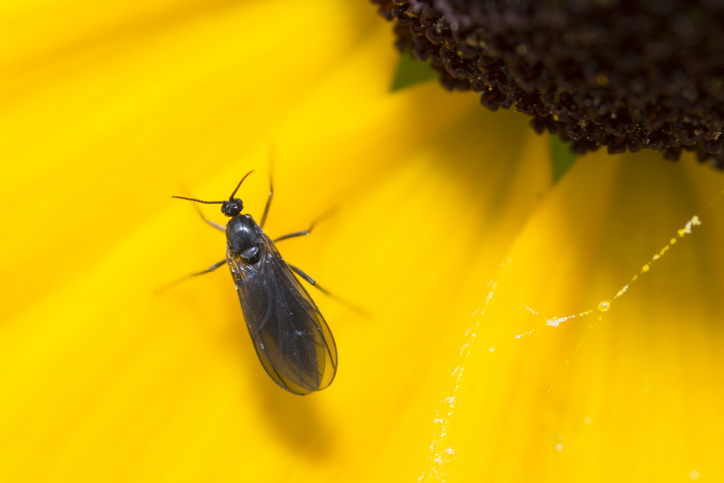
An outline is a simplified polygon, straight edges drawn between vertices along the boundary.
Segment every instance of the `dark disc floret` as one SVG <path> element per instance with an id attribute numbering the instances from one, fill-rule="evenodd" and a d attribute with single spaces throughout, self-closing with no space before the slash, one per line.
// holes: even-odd
<path id="1" fill-rule="evenodd" d="M 420 62 L 430 59 L 432 67 L 439 72 L 441 83 L 450 90 L 472 90 L 480 94 L 481 104 L 492 110 L 511 108 L 532 116 L 531 125 L 539 133 L 547 131 L 568 142 L 574 152 L 583 153 L 606 146 L 609 153 L 650 149 L 663 152 L 666 159 L 677 160 L 683 150 L 696 152 L 699 160 L 724 170 L 724 0 L 373 0 L 384 17 L 395 22 L 396 46 L 401 51 L 409 49 Z"/>

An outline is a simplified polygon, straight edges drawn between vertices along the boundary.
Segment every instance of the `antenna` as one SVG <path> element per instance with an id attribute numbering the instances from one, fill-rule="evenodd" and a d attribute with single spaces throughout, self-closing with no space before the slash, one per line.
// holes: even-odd
<path id="1" fill-rule="evenodd" d="M 222 204 L 221 212 L 228 217 L 232 217 L 240 214 L 243 208 L 243 203 L 241 199 L 234 197 L 243 182 L 254 170 L 251 170 L 243 177 L 234 190 L 228 200 L 222 201 L 208 201 L 185 197 L 177 196 L 172 196 L 172 198 L 207 204 Z"/>

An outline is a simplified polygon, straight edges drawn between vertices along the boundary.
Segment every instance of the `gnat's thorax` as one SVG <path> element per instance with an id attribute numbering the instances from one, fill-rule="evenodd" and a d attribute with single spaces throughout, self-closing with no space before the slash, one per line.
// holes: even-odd
<path id="1" fill-rule="evenodd" d="M 237 254 L 247 261 L 252 262 L 256 261 L 259 254 L 259 247 L 262 242 L 259 233 L 261 230 L 251 216 L 247 215 L 238 215 L 231 218 L 226 225 L 226 230 L 227 242 L 233 254 Z"/>

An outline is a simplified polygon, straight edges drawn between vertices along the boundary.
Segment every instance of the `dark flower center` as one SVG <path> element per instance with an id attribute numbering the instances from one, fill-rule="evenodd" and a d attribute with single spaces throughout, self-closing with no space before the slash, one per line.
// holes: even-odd
<path id="1" fill-rule="evenodd" d="M 531 125 L 539 133 L 548 131 L 569 142 L 573 152 L 584 153 L 606 145 L 609 153 L 650 149 L 663 152 L 666 159 L 677 160 L 682 150 L 695 151 L 700 161 L 709 161 L 720 170 L 724 167 L 724 2 L 713 0 L 546 0 L 372 0 L 385 18 L 395 21 L 396 45 L 401 51 L 409 48 L 419 61 L 430 59 L 433 68 L 440 73 L 440 81 L 447 89 L 472 90 L 481 94 L 481 103 L 493 111 L 515 105 L 516 110 L 532 116 Z"/>

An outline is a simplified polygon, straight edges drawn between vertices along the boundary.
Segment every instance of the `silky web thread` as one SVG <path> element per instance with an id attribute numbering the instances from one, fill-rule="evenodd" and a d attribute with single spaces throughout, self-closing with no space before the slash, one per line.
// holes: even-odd
<path id="1" fill-rule="evenodd" d="M 428 457 L 428 466 L 418 479 L 419 483 L 426 481 L 447 481 L 452 475 L 452 468 L 450 464 L 455 458 L 455 450 L 445 439 L 455 407 L 461 402 L 457 400 L 457 391 L 465 370 L 467 360 L 473 350 L 477 330 L 488 306 L 495 293 L 497 286 L 496 282 L 491 281 L 488 286 L 489 291 L 482 309 L 471 314 L 474 318 L 478 314 L 477 322 L 466 331 L 464 337 L 471 339 L 462 346 L 459 357 L 463 360 L 454 368 L 451 375 L 454 379 L 453 394 L 438 402 L 444 404 L 444 414 L 437 413 L 433 423 L 440 424 L 439 437 L 433 440 L 429 448 L 431 453 Z M 535 316 L 539 316 L 545 320 L 547 327 L 558 327 L 563 323 L 575 318 L 582 317 L 598 313 L 597 319 L 589 328 L 594 327 L 617 299 L 624 295 L 639 278 L 650 271 L 654 263 L 661 259 L 680 239 L 692 233 L 692 229 L 702 224 L 697 214 L 687 221 L 683 227 L 677 230 L 677 236 L 672 237 L 666 245 L 651 257 L 631 279 L 624 285 L 609 299 L 601 301 L 596 307 L 578 313 L 560 317 L 546 317 L 524 303 L 523 308 Z M 520 339 L 535 332 L 534 328 L 526 332 L 514 335 L 514 339 Z M 705 211 L 723 196 L 723 190 Z M 585 337 L 576 346 L 577 351 L 585 341 Z M 562 446 L 559 442 L 556 446 L 556 451 L 562 451 Z M 495 346 L 488 348 L 489 352 L 494 352 Z M 501 267 L 513 260 L 508 259 L 505 263 L 501 263 Z M 588 417 L 586 423 L 591 422 Z"/>
<path id="2" fill-rule="evenodd" d="M 598 312 L 596 323 L 602 320 L 603 316 L 617 299 L 625 294 L 634 283 L 638 281 L 641 276 L 647 273 L 651 270 L 653 264 L 662 258 L 678 240 L 692 233 L 692 228 L 696 226 L 700 226 L 701 222 L 698 216 L 694 215 L 691 219 L 687 221 L 684 227 L 677 230 L 678 237 L 672 237 L 664 247 L 652 256 L 650 260 L 642 266 L 638 273 L 634 274 L 628 283 L 621 287 L 614 296 L 607 300 L 600 301 L 597 307 L 589 309 L 579 313 L 560 317 L 552 317 L 548 318 L 542 315 L 537 311 L 526 305 L 522 306 L 533 315 L 539 315 L 545 319 L 546 326 L 551 327 L 559 327 L 561 323 L 565 322 L 574 318 L 587 316 Z M 533 333 L 535 328 L 522 334 L 515 335 L 514 338 L 519 339 L 526 335 Z M 583 343 L 578 344 L 577 349 Z M 592 323 L 591 328 L 596 325 Z"/>
<path id="3" fill-rule="evenodd" d="M 456 397 L 457 389 L 465 371 L 465 364 L 472 351 L 475 342 L 477 329 L 490 301 L 494 296 L 497 284 L 491 280 L 488 286 L 489 290 L 482 310 L 473 312 L 470 317 L 474 317 L 479 313 L 476 323 L 465 332 L 464 337 L 470 336 L 470 341 L 465 343 L 460 352 L 461 362 L 456 366 L 451 375 L 454 379 L 454 386 L 453 395 L 438 402 L 443 404 L 445 414 L 437 413 L 434 422 L 441 424 L 439 438 L 434 439 L 429 447 L 431 453 L 428 457 L 428 467 L 418 479 L 418 482 L 429 479 L 440 481 L 447 481 L 451 475 L 450 464 L 455 457 L 455 449 L 448 444 L 445 437 L 450 424 L 453 413 L 457 403 Z M 488 350 L 493 351 L 494 346 Z"/>

